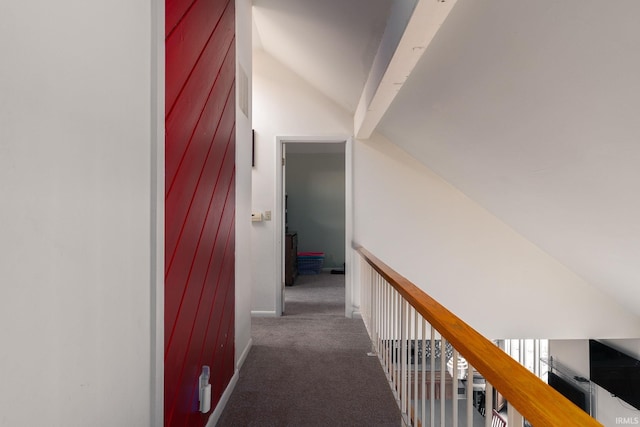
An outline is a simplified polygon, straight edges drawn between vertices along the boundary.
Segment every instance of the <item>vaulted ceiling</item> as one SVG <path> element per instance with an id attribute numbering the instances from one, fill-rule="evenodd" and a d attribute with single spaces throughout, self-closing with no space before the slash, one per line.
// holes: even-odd
<path id="1" fill-rule="evenodd" d="M 269 54 L 302 77 L 349 112 L 354 113 L 383 33 L 392 0 L 254 0 L 254 44 L 258 43 Z"/>
<path id="2" fill-rule="evenodd" d="M 448 16 L 387 109 L 376 129 L 489 211 L 592 284 L 615 297 L 633 312 L 640 314 L 640 82 L 640 55 L 636 54 L 640 31 L 635 18 L 640 15 L 640 2 L 624 0 L 608 4 L 592 1 L 535 2 L 506 0 L 458 0 Z M 355 112 L 393 5 L 390 0 L 254 0 L 255 27 L 263 48 L 349 112 Z"/>

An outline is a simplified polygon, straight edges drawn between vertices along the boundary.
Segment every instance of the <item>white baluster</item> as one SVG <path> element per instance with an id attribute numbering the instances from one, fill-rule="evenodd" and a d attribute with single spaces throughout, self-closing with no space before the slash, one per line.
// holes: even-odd
<path id="1" fill-rule="evenodd" d="M 394 371 L 396 382 L 396 391 L 400 400 L 401 396 L 401 330 L 401 302 L 399 294 L 396 292 L 394 292 L 395 303 L 396 319 L 396 330 L 394 335 L 396 343 L 396 355 L 395 353 L 396 362 Z"/>
<path id="2" fill-rule="evenodd" d="M 401 301 L 401 339 L 401 379 L 400 383 L 401 387 L 401 392 L 402 414 L 408 414 L 407 397 L 407 336 L 406 320 L 407 314 L 406 303 L 403 298 Z"/>
<path id="3" fill-rule="evenodd" d="M 522 416 L 512 405 L 508 405 L 507 408 L 507 425 L 509 426 L 518 427 L 522 427 L 523 425 L 523 421 L 524 421 Z"/>
<path id="4" fill-rule="evenodd" d="M 414 424 L 418 426 L 418 402 L 419 404 L 418 395 L 418 366 L 420 365 L 418 362 L 418 348 L 420 348 L 419 342 L 418 327 L 418 312 L 413 308 L 413 414 Z"/>
<path id="5" fill-rule="evenodd" d="M 397 308 L 396 300 L 395 296 L 395 292 L 396 291 L 392 290 L 391 295 L 391 333 L 390 337 L 391 341 L 391 355 L 390 365 L 391 371 L 391 381 L 394 391 L 397 395 L 398 392 L 396 380 L 396 367 L 398 360 L 398 356 L 397 355 L 398 351 L 396 342 L 397 338 L 396 328 L 397 320 L 396 308 Z"/>
<path id="6" fill-rule="evenodd" d="M 435 427 L 435 329 L 431 325 L 431 341 L 430 345 L 431 349 L 430 364 L 430 425 Z"/>
<path id="7" fill-rule="evenodd" d="M 452 382 L 453 389 L 452 412 L 452 425 L 457 427 L 458 423 L 458 352 L 454 348 L 452 356 L 452 371 L 453 375 Z"/>
<path id="8" fill-rule="evenodd" d="M 386 291 L 386 306 L 385 310 L 386 314 L 385 337 L 386 359 L 386 373 L 388 377 L 389 381 L 391 381 L 391 336 L 392 318 L 391 295 L 391 291 L 390 287 L 387 287 Z"/>
<path id="9" fill-rule="evenodd" d="M 446 395 L 446 342 L 445 338 L 441 336 L 440 339 L 440 416 L 440 423 L 441 427 L 445 427 L 446 415 L 445 399 Z"/>
<path id="10" fill-rule="evenodd" d="M 426 360 L 427 338 L 427 324 L 426 319 L 422 318 L 422 343 L 421 347 L 422 351 L 422 358 L 421 362 L 422 370 L 421 401 L 421 414 L 422 426 L 426 426 L 426 398 L 427 394 L 426 385 Z"/>
<path id="11" fill-rule="evenodd" d="M 472 427 L 473 423 L 473 376 L 474 368 L 468 363 L 467 370 L 467 383 L 466 394 L 467 400 L 466 405 L 467 423 L 467 427 Z"/>
<path id="12" fill-rule="evenodd" d="M 384 340 L 385 340 L 384 345 L 384 360 L 386 373 L 389 380 L 390 378 L 390 344 L 390 323 L 391 325 L 390 316 L 390 286 L 385 286 L 385 291 L 384 289 L 385 297 L 384 310 L 385 316 L 384 320 L 385 322 L 383 326 L 385 331 Z"/>
<path id="13" fill-rule="evenodd" d="M 491 427 L 492 421 L 493 399 L 493 386 L 487 381 L 485 381 L 485 427 Z"/>

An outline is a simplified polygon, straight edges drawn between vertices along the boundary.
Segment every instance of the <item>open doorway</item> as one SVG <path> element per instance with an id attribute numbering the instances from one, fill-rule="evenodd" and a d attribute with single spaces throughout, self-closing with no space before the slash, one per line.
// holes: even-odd
<path id="1" fill-rule="evenodd" d="M 351 194 L 350 140 L 340 138 L 324 140 L 320 139 L 310 139 L 282 138 L 279 145 L 283 161 L 279 181 L 278 203 L 280 207 L 279 235 L 281 260 L 278 312 L 285 315 L 302 310 L 339 310 L 348 316 L 352 314 L 350 274 L 348 274 L 351 234 L 351 207 L 349 202 Z M 300 260 L 301 264 L 297 265 L 298 253 L 307 253 Z M 287 307 L 287 298 L 294 303 Z"/>
<path id="2" fill-rule="evenodd" d="M 346 226 L 345 203 L 345 143 L 292 143 L 286 143 L 283 151 L 286 157 L 284 177 L 284 192 L 285 196 L 284 211 L 285 254 L 284 258 L 285 292 L 284 315 L 311 313 L 342 314 L 345 304 L 344 280 L 345 262 L 345 230 Z"/>

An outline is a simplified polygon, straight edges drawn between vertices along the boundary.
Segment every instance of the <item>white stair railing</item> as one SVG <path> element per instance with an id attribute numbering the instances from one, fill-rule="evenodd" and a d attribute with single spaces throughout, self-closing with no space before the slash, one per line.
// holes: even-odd
<path id="1" fill-rule="evenodd" d="M 404 424 L 408 426 L 486 426 L 503 426 L 504 418 L 508 418 L 510 427 L 522 427 L 524 418 L 535 427 L 543 426 L 602 426 L 598 422 L 554 390 L 469 326 L 414 285 L 363 248 L 357 247 L 360 258 L 361 312 L 375 351 L 385 372 L 401 410 Z M 506 399 L 508 412 L 504 417 L 494 413 L 494 396 Z"/>

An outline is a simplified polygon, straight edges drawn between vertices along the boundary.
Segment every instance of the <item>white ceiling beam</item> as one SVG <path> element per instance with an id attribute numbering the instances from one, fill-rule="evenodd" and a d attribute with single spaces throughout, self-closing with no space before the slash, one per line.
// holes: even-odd
<path id="1" fill-rule="evenodd" d="M 455 4 L 457 0 L 396 0 L 393 5 L 384 33 L 354 116 L 354 133 L 357 138 L 366 139 L 370 137 L 422 55 L 426 50 Z"/>

